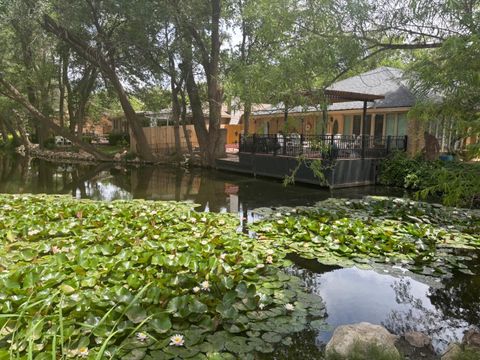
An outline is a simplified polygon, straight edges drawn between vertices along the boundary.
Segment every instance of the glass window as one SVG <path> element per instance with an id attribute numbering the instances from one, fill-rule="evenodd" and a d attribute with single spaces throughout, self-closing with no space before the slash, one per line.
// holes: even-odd
<path id="1" fill-rule="evenodd" d="M 374 132 L 374 136 L 377 137 L 381 137 L 383 136 L 384 122 L 384 114 L 376 114 L 375 117 Z"/>
<path id="2" fill-rule="evenodd" d="M 364 133 L 364 135 L 371 135 L 372 116 L 373 115 L 367 115 L 365 124 L 363 124 L 364 127 L 362 129 Z"/>
<path id="3" fill-rule="evenodd" d="M 333 129 L 332 134 L 338 134 L 339 132 L 339 125 L 338 120 L 335 120 L 333 124 Z"/>
<path id="4" fill-rule="evenodd" d="M 343 134 L 346 135 L 351 135 L 352 133 L 352 123 L 353 117 L 350 115 L 346 116 L 344 116 L 344 125 Z"/>
<path id="5" fill-rule="evenodd" d="M 400 113 L 402 114 L 398 114 L 398 120 L 397 135 L 399 136 L 403 136 L 407 135 L 407 114 L 405 113 Z"/>
<path id="6" fill-rule="evenodd" d="M 357 136 L 361 134 L 362 118 L 362 116 L 360 115 L 355 115 L 353 118 L 353 127 L 352 134 Z"/>
<path id="7" fill-rule="evenodd" d="M 396 136 L 397 132 L 396 125 L 396 114 L 387 114 L 386 117 L 386 136 Z"/>

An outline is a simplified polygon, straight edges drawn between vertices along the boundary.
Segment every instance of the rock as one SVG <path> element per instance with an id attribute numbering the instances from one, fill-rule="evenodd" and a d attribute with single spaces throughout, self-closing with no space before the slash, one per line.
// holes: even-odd
<path id="1" fill-rule="evenodd" d="M 441 360 L 456 360 L 458 356 L 462 353 L 462 349 L 460 345 L 456 343 L 450 343 L 447 348 L 443 355 L 442 354 Z"/>
<path id="2" fill-rule="evenodd" d="M 466 331 L 464 335 L 462 343 L 471 347 L 475 347 L 480 349 L 480 332 L 476 329 L 471 329 L 467 331 Z"/>
<path id="3" fill-rule="evenodd" d="M 339 326 L 335 330 L 331 339 L 326 346 L 326 354 L 335 353 L 346 358 L 355 349 L 359 349 L 356 347 L 366 348 L 370 345 L 376 346 L 395 356 L 400 356 L 398 351 L 395 346 L 396 336 L 387 331 L 384 327 L 364 322 L 356 324 Z"/>
<path id="4" fill-rule="evenodd" d="M 411 331 L 404 334 L 404 337 L 407 342 L 412 346 L 418 348 L 429 347 L 431 344 L 431 339 L 426 335 L 420 332 L 415 331 Z"/>

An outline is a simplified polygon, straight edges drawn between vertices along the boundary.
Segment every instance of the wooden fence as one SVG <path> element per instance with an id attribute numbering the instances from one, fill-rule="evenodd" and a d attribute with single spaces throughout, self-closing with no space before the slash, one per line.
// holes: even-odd
<path id="1" fill-rule="evenodd" d="M 147 142 L 154 153 L 161 154 L 171 154 L 175 153 L 175 143 L 174 126 L 161 126 L 159 127 L 150 127 L 142 128 L 147 139 Z M 187 130 L 191 142 L 194 149 L 198 147 L 198 140 L 193 125 L 187 125 Z M 184 128 L 180 127 L 180 141 L 182 152 L 188 152 L 187 144 L 183 129 Z M 130 147 L 131 151 L 136 151 L 136 143 L 132 135 Z"/>

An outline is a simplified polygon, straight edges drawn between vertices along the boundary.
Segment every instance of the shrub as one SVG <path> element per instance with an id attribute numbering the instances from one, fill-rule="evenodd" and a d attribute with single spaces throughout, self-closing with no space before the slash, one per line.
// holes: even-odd
<path id="1" fill-rule="evenodd" d="M 125 146 L 129 144 L 130 144 L 130 138 L 129 134 L 125 133 L 112 133 L 108 135 L 109 145 L 116 146 L 120 145 Z"/>
<path id="2" fill-rule="evenodd" d="M 441 195 L 444 205 L 475 207 L 479 205 L 480 197 L 480 164 L 456 162 L 428 161 L 421 158 L 410 158 L 404 153 L 396 153 L 382 162 L 380 174 L 380 183 L 384 185 L 400 187 L 417 191 L 417 196 L 424 198 L 434 195 Z"/>

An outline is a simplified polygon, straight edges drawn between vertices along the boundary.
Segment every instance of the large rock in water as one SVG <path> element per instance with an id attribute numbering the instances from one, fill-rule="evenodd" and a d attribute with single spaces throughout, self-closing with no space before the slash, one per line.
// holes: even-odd
<path id="1" fill-rule="evenodd" d="M 370 324 L 370 323 L 363 322 L 356 324 L 339 326 L 335 330 L 331 339 L 326 346 L 326 354 L 337 354 L 341 356 L 346 357 L 355 350 L 362 349 L 368 349 L 369 346 L 375 346 L 395 356 L 400 356 L 395 344 L 397 337 L 389 332 L 382 326 Z"/>

